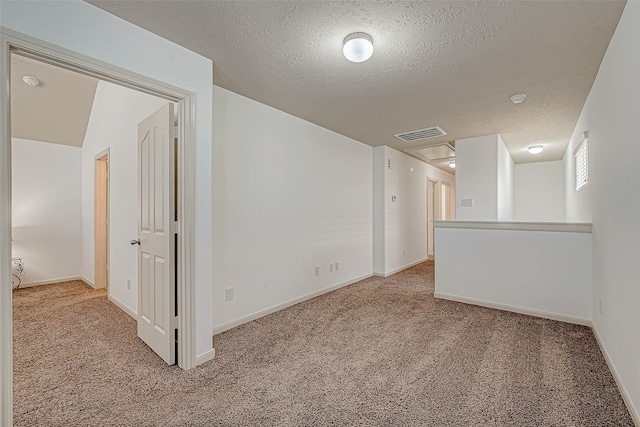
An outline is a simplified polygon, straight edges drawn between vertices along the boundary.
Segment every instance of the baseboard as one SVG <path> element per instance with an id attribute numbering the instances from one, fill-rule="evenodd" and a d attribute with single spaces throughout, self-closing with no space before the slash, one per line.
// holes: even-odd
<path id="1" fill-rule="evenodd" d="M 62 283 L 70 281 L 74 281 L 79 280 L 85 282 L 91 286 L 87 280 L 80 276 L 69 276 L 71 277 L 66 277 L 51 279 L 26 283 L 21 283 L 19 287 L 22 288 L 39 286 L 53 284 Z"/>
<path id="2" fill-rule="evenodd" d="M 424 262 L 428 260 L 429 259 L 428 257 L 411 263 L 391 271 L 386 273 L 374 272 L 373 275 L 379 277 L 387 277 L 412 267 L 416 265 Z"/>
<path id="3" fill-rule="evenodd" d="M 194 367 L 202 364 L 215 358 L 215 350 L 213 347 L 212 349 L 196 357 L 195 363 Z"/>
<path id="4" fill-rule="evenodd" d="M 332 291 L 352 284 L 368 278 L 372 277 L 372 273 L 367 275 L 321 289 L 302 296 L 268 308 L 221 325 L 213 328 L 213 336 L 233 328 L 273 313 L 283 309 Z"/>
<path id="5" fill-rule="evenodd" d="M 95 289 L 97 289 L 94 282 L 83 276 L 81 276 L 80 279 L 81 280 L 83 281 L 91 287 Z"/>
<path id="6" fill-rule="evenodd" d="M 620 392 L 624 402 L 632 418 L 636 427 L 640 427 L 640 415 L 638 411 L 635 407 L 617 372 L 616 368 L 602 341 L 595 325 L 591 326 L 599 347 L 611 372 L 615 382 Z"/>
<path id="7" fill-rule="evenodd" d="M 512 305 L 499 303 L 455 295 L 439 292 L 435 292 L 433 297 L 453 301 L 476 305 L 494 309 L 513 312 L 542 318 L 591 327 L 593 322 L 589 319 L 587 319 L 549 312 L 521 307 Z"/>
<path id="8" fill-rule="evenodd" d="M 108 300 L 110 301 L 119 308 L 129 315 L 135 320 L 137 320 L 137 313 L 130 308 L 121 301 L 115 297 L 110 294 L 108 296 Z"/>

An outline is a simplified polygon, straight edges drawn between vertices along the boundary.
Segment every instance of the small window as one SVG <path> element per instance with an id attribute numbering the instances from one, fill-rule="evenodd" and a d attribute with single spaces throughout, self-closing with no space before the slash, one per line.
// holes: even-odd
<path id="1" fill-rule="evenodd" d="M 587 132 L 585 131 L 574 153 L 575 161 L 576 183 L 576 191 L 580 190 L 588 184 L 588 147 Z"/>

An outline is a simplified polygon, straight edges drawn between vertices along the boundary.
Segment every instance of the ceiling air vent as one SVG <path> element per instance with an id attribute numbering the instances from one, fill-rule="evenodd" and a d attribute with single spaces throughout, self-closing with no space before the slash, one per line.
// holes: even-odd
<path id="1" fill-rule="evenodd" d="M 447 134 L 438 126 L 428 128 L 407 132 L 393 135 L 405 142 L 411 142 L 413 141 L 443 136 Z"/>

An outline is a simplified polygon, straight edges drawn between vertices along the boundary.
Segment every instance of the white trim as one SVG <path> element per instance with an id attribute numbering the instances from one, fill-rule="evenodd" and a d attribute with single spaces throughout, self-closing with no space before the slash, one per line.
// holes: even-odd
<path id="1" fill-rule="evenodd" d="M 137 313 L 121 301 L 112 295 L 110 293 L 108 296 L 108 300 L 118 307 L 120 309 L 137 321 Z"/>
<path id="2" fill-rule="evenodd" d="M 613 362 L 603 343 L 595 325 L 593 325 L 592 330 L 600 349 L 611 372 L 615 382 L 620 392 L 624 402 L 636 427 L 640 427 L 640 413 L 635 407 L 626 389 L 619 376 L 614 363 Z"/>
<path id="3" fill-rule="evenodd" d="M 21 283 L 19 287 L 20 289 L 30 287 L 40 286 L 45 285 L 61 283 L 72 281 L 82 281 L 93 288 L 94 288 L 93 283 L 85 279 L 81 276 L 69 276 L 71 277 L 66 277 L 49 279 L 37 281 L 26 283 Z"/>
<path id="4" fill-rule="evenodd" d="M 196 366 L 204 363 L 214 359 L 215 357 L 215 349 L 212 348 L 212 349 L 196 357 Z"/>
<path id="5" fill-rule="evenodd" d="M 475 229 L 503 230 L 522 231 L 537 231 L 560 232 L 592 233 L 592 223 L 549 222 L 522 222 L 500 221 L 446 221 L 438 220 L 433 222 L 435 228 Z"/>
<path id="6" fill-rule="evenodd" d="M 436 298 L 448 300 L 490 308 L 522 314 L 558 321 L 592 327 L 592 320 L 572 316 L 532 309 L 506 304 L 499 303 L 483 300 L 438 292 L 434 292 L 434 297 Z"/>
<path id="7" fill-rule="evenodd" d="M 218 326 L 214 326 L 213 331 L 213 336 L 233 328 L 257 319 L 286 308 L 290 307 L 299 303 L 352 284 L 373 276 L 369 274 L 351 280 L 333 285 L 287 301 L 259 311 L 235 320 Z"/>
<path id="8" fill-rule="evenodd" d="M 374 272 L 373 274 L 374 276 L 386 278 L 387 277 L 402 271 L 429 260 L 429 256 L 420 260 L 411 263 L 391 271 L 386 273 Z"/>
<path id="9" fill-rule="evenodd" d="M 12 315 L 12 287 L 8 285 L 11 281 L 11 256 L 12 252 L 11 241 L 12 230 L 11 221 L 11 144 L 9 88 L 10 74 L 10 59 L 9 42 L 4 40 L 4 35 L 0 32 L 0 77 L 0 217 L 0 397 L 0 425 L 9 426 L 13 425 L 13 398 Z"/>

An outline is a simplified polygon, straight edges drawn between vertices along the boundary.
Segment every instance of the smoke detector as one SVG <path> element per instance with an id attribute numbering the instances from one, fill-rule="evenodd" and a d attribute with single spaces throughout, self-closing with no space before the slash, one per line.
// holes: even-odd
<path id="1" fill-rule="evenodd" d="M 525 99 L 526 98 L 526 94 L 522 94 L 524 93 L 520 94 L 516 94 L 510 97 L 510 99 L 514 104 L 518 104 L 522 103 Z"/>
<path id="2" fill-rule="evenodd" d="M 24 83 L 32 87 L 38 86 L 40 82 L 39 81 L 36 77 L 30 76 L 26 75 L 28 76 L 24 76 L 22 80 L 23 80 Z"/>

